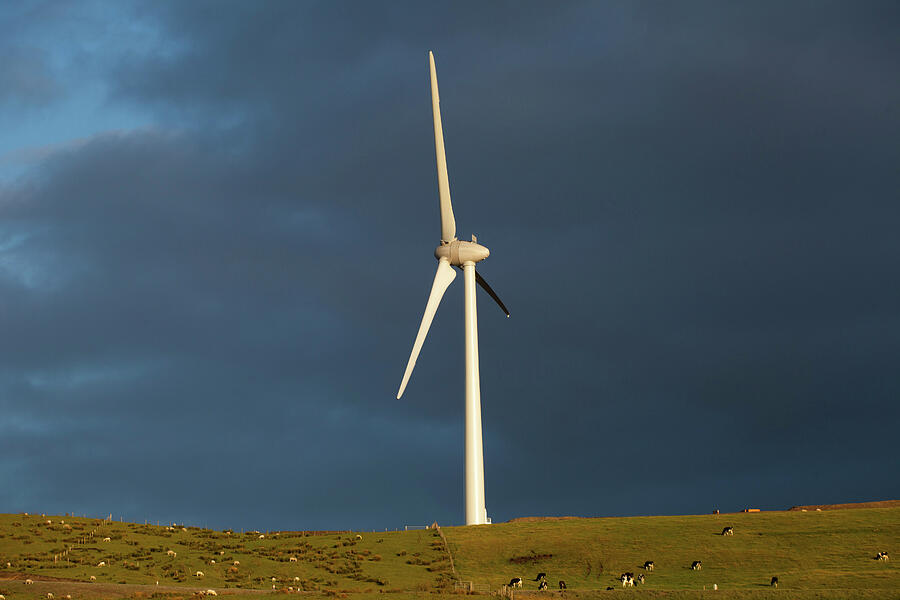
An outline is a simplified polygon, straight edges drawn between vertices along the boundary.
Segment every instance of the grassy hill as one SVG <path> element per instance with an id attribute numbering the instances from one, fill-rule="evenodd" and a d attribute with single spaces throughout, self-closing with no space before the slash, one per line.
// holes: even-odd
<path id="1" fill-rule="evenodd" d="M 867 508 L 858 510 L 794 511 L 667 517 L 526 520 L 488 526 L 443 528 L 441 533 L 432 530 L 401 532 L 301 532 L 241 533 L 195 528 L 172 528 L 62 516 L 0 515 L 0 591 L 8 600 L 70 595 L 74 598 L 188 598 L 199 589 L 216 589 L 219 595 L 253 596 L 303 591 L 306 596 L 363 598 L 391 594 L 390 600 L 409 600 L 457 592 L 456 580 L 472 581 L 477 592 L 490 593 L 517 575 L 527 580 L 515 596 L 560 596 L 560 592 L 537 592 L 536 573 L 546 572 L 552 590 L 560 579 L 567 581 L 566 599 L 608 597 L 612 594 L 637 594 L 650 598 L 699 598 L 712 594 L 724 598 L 900 598 L 900 574 L 895 562 L 874 561 L 875 553 L 885 550 L 899 562 L 900 508 Z M 623 590 L 616 578 L 624 571 L 639 573 L 645 560 L 656 562 L 644 585 Z M 767 584 L 773 575 L 779 576 L 780 588 L 773 591 Z M 734 526 L 735 536 L 719 536 L 725 525 Z M 702 571 L 689 570 L 694 559 L 703 561 Z M 34 585 L 24 585 L 24 578 L 36 580 Z"/>

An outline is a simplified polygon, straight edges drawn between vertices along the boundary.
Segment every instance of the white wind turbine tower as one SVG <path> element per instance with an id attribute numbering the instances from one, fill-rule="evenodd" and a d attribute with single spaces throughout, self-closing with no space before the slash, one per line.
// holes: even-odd
<path id="1" fill-rule="evenodd" d="M 457 240 L 455 220 L 452 209 L 440 113 L 438 87 L 433 55 L 429 52 L 430 73 L 441 221 L 441 241 L 434 254 L 439 261 L 431 292 L 427 302 L 424 315 L 397 396 L 398 400 L 403 394 L 439 304 L 445 292 L 456 276 L 454 266 L 460 268 L 464 274 L 465 342 L 465 488 L 466 525 L 490 523 L 485 506 L 483 454 L 475 283 L 479 284 L 498 304 L 509 318 L 509 312 L 491 288 L 475 269 L 475 264 L 489 257 L 489 250 L 478 243 L 474 234 L 471 241 Z"/>

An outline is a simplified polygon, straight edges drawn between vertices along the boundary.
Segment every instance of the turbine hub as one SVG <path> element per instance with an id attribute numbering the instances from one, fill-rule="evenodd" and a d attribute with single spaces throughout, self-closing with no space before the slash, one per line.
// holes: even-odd
<path id="1" fill-rule="evenodd" d="M 436 248 L 434 255 L 438 259 L 447 258 L 452 266 L 462 266 L 467 262 L 477 263 L 483 260 L 489 256 L 490 252 L 488 248 L 475 242 L 455 240 L 448 243 L 442 244 Z"/>

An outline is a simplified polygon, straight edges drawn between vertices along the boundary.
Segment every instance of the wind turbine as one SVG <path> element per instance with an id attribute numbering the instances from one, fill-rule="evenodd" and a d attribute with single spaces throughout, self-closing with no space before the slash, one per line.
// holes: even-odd
<path id="1" fill-rule="evenodd" d="M 464 272 L 465 348 L 465 508 L 467 525 L 490 523 L 485 504 L 480 385 L 475 284 L 479 285 L 493 298 L 509 318 L 509 312 L 496 294 L 476 270 L 475 265 L 489 256 L 489 249 L 479 244 L 474 234 L 471 241 L 457 240 L 455 220 L 452 209 L 439 103 L 438 86 L 433 54 L 429 52 L 430 74 L 441 223 L 441 241 L 434 253 L 439 262 L 422 321 L 397 396 L 398 400 L 403 395 L 430 326 L 443 295 L 456 276 L 455 266 Z"/>

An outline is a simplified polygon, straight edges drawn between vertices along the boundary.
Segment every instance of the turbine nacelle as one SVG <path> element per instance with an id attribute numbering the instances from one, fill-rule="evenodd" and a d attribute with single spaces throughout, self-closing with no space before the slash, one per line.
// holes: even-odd
<path id="1" fill-rule="evenodd" d="M 439 260 L 443 259 L 448 260 L 451 265 L 456 266 L 463 266 L 466 262 L 477 263 L 487 258 L 490 254 L 489 249 L 479 244 L 475 241 L 466 241 L 454 240 L 448 243 L 443 243 L 436 248 L 434 255 Z"/>

